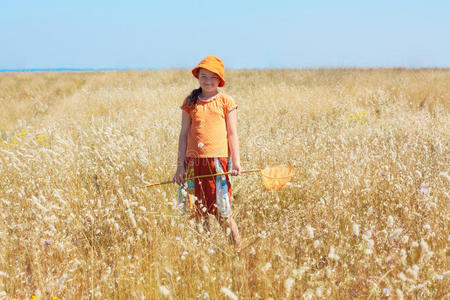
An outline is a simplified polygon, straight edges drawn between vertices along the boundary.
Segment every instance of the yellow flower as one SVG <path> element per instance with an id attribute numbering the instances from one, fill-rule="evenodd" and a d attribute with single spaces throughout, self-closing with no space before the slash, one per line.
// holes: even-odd
<path id="1" fill-rule="evenodd" d="M 39 142 L 42 142 L 47 139 L 47 137 L 41 134 L 37 137 L 39 138 L 35 141 Z"/>
<path id="2" fill-rule="evenodd" d="M 36 300 L 39 298 L 35 295 L 34 295 L 29 299 L 32 300 Z"/>
<path id="3" fill-rule="evenodd" d="M 24 130 L 23 132 L 16 134 L 16 136 L 22 136 L 27 134 L 28 132 L 28 130 Z"/>

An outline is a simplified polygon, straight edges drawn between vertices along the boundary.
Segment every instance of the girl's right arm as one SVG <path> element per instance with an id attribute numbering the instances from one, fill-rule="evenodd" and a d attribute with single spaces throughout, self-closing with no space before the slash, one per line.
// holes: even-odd
<path id="1" fill-rule="evenodd" d="M 186 177 L 185 170 L 185 163 L 186 155 L 187 141 L 188 133 L 190 128 L 191 120 L 190 116 L 187 112 L 183 110 L 182 113 L 182 121 L 180 133 L 179 138 L 178 150 L 177 169 L 175 174 L 173 178 L 173 182 L 175 182 L 181 186 L 184 182 Z"/>

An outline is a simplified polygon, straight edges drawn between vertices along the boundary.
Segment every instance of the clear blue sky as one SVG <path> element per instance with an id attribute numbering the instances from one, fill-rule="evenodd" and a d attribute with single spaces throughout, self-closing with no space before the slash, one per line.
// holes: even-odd
<path id="1" fill-rule="evenodd" d="M 133 0 L 124 1 L 68 0 L 0 0 L 0 69 L 47 68 L 191 68 L 203 57 L 210 54 L 218 55 L 228 68 L 290 68 L 313 67 L 450 67 L 450 0 L 414 1 L 395 0 L 287 1 L 240 1 L 230 0 L 224 1 L 202 0 L 169 1 Z"/>

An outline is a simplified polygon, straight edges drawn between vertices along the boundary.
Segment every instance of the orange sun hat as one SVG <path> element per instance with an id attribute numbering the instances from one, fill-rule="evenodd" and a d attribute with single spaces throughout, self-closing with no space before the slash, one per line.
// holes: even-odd
<path id="1" fill-rule="evenodd" d="M 203 68 L 208 70 L 216 74 L 220 79 L 219 87 L 223 87 L 225 85 L 224 74 L 224 65 L 222 61 L 217 57 L 213 55 L 205 57 L 192 71 L 192 75 L 193 73 L 194 77 L 198 78 L 198 72 L 199 68 Z"/>

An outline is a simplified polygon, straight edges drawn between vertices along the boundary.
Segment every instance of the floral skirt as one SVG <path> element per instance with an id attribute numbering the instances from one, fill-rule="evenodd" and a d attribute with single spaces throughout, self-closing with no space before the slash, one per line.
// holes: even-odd
<path id="1" fill-rule="evenodd" d="M 179 197 L 178 201 L 184 211 L 193 217 L 200 215 L 203 216 L 210 214 L 220 217 L 229 217 L 232 213 L 231 204 L 232 190 L 228 174 L 227 175 L 212 176 L 196 179 L 187 180 L 184 187 L 179 187 Z M 218 173 L 228 172 L 231 168 L 231 158 L 227 157 L 211 158 L 191 158 L 187 157 L 185 164 L 187 178 L 200 175 L 208 175 Z"/>

